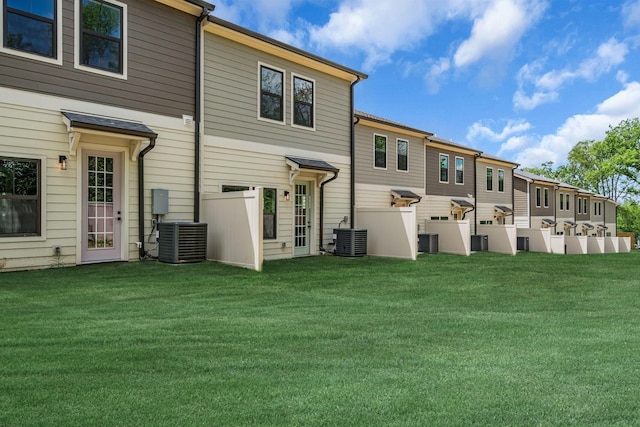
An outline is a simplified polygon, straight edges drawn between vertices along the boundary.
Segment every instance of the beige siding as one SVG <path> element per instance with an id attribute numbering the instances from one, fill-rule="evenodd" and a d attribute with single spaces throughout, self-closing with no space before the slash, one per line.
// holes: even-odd
<path id="1" fill-rule="evenodd" d="M 610 236 L 617 236 L 617 208 L 615 204 L 607 201 L 602 203 L 604 203 L 603 209 L 605 210 L 605 224 L 608 228 L 606 231 L 612 235 Z"/>
<path id="2" fill-rule="evenodd" d="M 529 217 L 529 203 L 528 182 L 525 180 L 517 178 L 514 178 L 514 215 L 518 217 Z"/>
<path id="3" fill-rule="evenodd" d="M 205 31 L 205 49 L 204 116 L 205 134 L 285 147 L 346 156 L 350 154 L 350 135 L 351 123 L 350 100 L 350 82 L 345 81 L 296 64 L 209 33 Z M 284 111 L 285 125 L 258 119 L 259 62 L 285 71 L 285 107 Z M 291 127 L 291 73 L 315 80 L 315 131 Z"/>
<path id="4" fill-rule="evenodd" d="M 0 155 L 4 156 L 43 159 L 41 188 L 43 197 L 42 208 L 43 212 L 42 235 L 37 237 L 0 237 L 0 257 L 5 270 L 28 268 L 46 268 L 54 264 L 53 246 L 58 245 L 62 247 L 62 264 L 76 264 L 79 260 L 81 182 L 79 174 L 82 149 L 93 149 L 125 152 L 123 171 L 125 181 L 123 190 L 125 231 L 123 237 L 125 259 L 138 260 L 138 252 L 135 242 L 139 241 L 138 230 L 138 163 L 131 160 L 129 141 L 117 138 L 87 134 L 82 137 L 77 156 L 69 155 L 69 137 L 60 112 L 65 109 L 141 121 L 158 133 L 156 148 L 145 156 L 145 233 L 151 232 L 151 188 L 164 188 L 169 190 L 170 202 L 170 213 L 162 220 L 169 221 L 193 221 L 193 129 L 183 126 L 181 120 L 160 116 L 13 90 L 0 88 L 0 99 L 17 100 L 9 104 L 0 102 Z M 68 170 L 62 172 L 58 166 L 58 157 L 61 153 L 68 156 Z M 148 249 L 154 244 L 147 244 Z"/>
<path id="5" fill-rule="evenodd" d="M 424 192 L 425 166 L 424 151 L 424 139 L 408 136 L 398 132 L 390 132 L 373 128 L 362 124 L 356 124 L 355 129 L 355 145 L 356 183 L 378 184 L 388 185 L 394 188 L 404 189 L 408 187 L 419 188 Z M 385 136 L 387 140 L 387 169 L 374 168 L 374 138 L 375 134 Z M 408 141 L 408 171 L 397 171 L 397 139 Z"/>
<path id="6" fill-rule="evenodd" d="M 127 80 L 108 77 L 74 68 L 74 10 L 75 0 L 61 0 L 63 4 L 63 27 L 62 66 L 0 52 L 0 85 L 8 87 L 121 107 L 176 117 L 195 113 L 195 49 L 196 17 L 184 13 L 151 0 L 121 1 L 128 4 L 128 55 Z"/>
<path id="7" fill-rule="evenodd" d="M 324 186 L 324 219 L 323 242 L 325 249 L 331 241 L 333 227 L 337 228 L 344 217 L 350 214 L 350 201 L 349 188 L 350 170 L 348 157 L 331 155 L 314 152 L 299 151 L 288 153 L 286 148 L 216 137 L 205 136 L 203 151 L 203 193 L 220 193 L 223 185 L 239 185 L 252 187 L 277 188 L 277 238 L 273 240 L 264 240 L 264 259 L 288 258 L 293 256 L 293 243 L 294 187 L 289 182 L 289 167 L 284 159 L 287 153 L 301 157 L 314 158 L 320 157 L 341 170 L 337 179 Z M 319 251 L 319 184 L 316 173 L 301 173 L 296 179 L 301 180 L 308 179 L 313 181 L 312 209 L 313 215 L 312 254 Z M 285 200 L 284 195 L 285 190 L 290 192 L 290 200 Z M 342 223 L 342 227 L 351 225 Z"/>

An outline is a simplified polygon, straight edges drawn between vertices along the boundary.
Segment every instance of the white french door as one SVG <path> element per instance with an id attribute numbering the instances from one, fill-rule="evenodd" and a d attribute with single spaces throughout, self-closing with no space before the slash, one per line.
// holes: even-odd
<path id="1" fill-rule="evenodd" d="M 99 151 L 83 151 L 82 208 L 82 262 L 96 262 L 122 260 L 121 244 L 122 220 L 121 179 L 122 154 L 118 153 Z"/>
<path id="2" fill-rule="evenodd" d="M 296 181 L 295 186 L 294 213 L 294 255 L 299 256 L 310 255 L 312 228 L 312 207 L 311 186 L 310 182 Z"/>

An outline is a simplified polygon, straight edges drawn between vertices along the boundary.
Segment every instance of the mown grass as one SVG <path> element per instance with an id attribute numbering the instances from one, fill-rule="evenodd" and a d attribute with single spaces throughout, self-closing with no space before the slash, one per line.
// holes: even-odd
<path id="1" fill-rule="evenodd" d="M 174 265 L 151 262 L 92 266 L 0 274 L 0 425 L 302 425 L 306 426 L 511 425 L 567 426 L 640 425 L 640 402 L 637 383 L 640 376 L 640 253 L 579 256 L 521 253 L 514 257 L 485 253 L 465 257 L 421 254 L 416 262 L 388 259 L 322 257 L 266 262 L 262 274 L 213 263 Z"/>

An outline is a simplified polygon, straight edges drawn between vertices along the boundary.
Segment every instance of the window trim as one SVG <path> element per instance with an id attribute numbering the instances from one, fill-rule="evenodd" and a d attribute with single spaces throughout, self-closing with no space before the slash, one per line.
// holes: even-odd
<path id="1" fill-rule="evenodd" d="M 396 170 L 397 172 L 408 173 L 409 171 L 409 141 L 405 139 L 400 138 L 396 138 Z M 405 164 L 406 162 L 406 169 L 401 169 L 399 168 L 400 160 L 400 154 L 399 146 L 401 142 L 405 143 L 406 145 L 406 156 L 405 154 L 406 159 Z"/>
<path id="2" fill-rule="evenodd" d="M 485 178 L 486 191 L 489 192 L 493 192 L 493 167 L 486 167 Z M 491 171 L 491 178 L 489 181 L 489 171 Z"/>
<path id="3" fill-rule="evenodd" d="M 9 47 L 5 47 L 4 30 L 5 32 L 6 4 L 6 0 L 2 0 L 2 15 L 0 18 L 0 52 L 24 58 L 31 59 L 56 65 L 62 66 L 63 62 L 62 23 L 62 0 L 53 0 L 55 3 L 54 12 L 55 10 L 54 24 L 56 28 L 55 33 L 55 44 L 54 42 L 55 53 L 55 57 L 50 57 L 15 49 Z"/>
<path id="4" fill-rule="evenodd" d="M 316 129 L 316 80 L 293 72 L 291 74 L 291 92 L 290 96 L 291 100 L 291 127 L 313 131 L 317 130 Z M 313 87 L 312 100 L 312 126 L 306 126 L 298 124 L 295 124 L 295 80 L 296 78 L 312 83 Z"/>
<path id="5" fill-rule="evenodd" d="M 286 125 L 286 72 L 284 69 L 259 61 L 258 60 L 257 67 L 257 118 L 258 120 L 281 125 Z M 261 116 L 262 88 L 262 67 L 263 67 L 282 73 L 282 120 L 276 120 Z"/>
<path id="6" fill-rule="evenodd" d="M 549 188 L 545 187 L 543 190 L 543 196 L 544 208 L 548 208 L 550 207 L 550 203 L 549 196 L 550 196 L 549 192 Z"/>
<path id="7" fill-rule="evenodd" d="M 374 169 L 383 170 L 387 170 L 388 168 L 388 138 L 387 136 L 382 134 L 374 133 L 373 136 L 373 165 Z M 385 140 L 385 165 L 384 167 L 378 166 L 376 166 L 376 137 L 383 137 Z"/>
<path id="8" fill-rule="evenodd" d="M 29 154 L 22 156 L 19 155 L 3 156 L 3 158 L 10 158 L 18 160 L 38 160 L 40 163 L 39 179 L 40 179 L 39 185 L 40 201 L 40 233 L 37 235 L 20 236 L 12 235 L 8 235 L 4 237 L 0 234 L 0 243 L 28 242 L 33 241 L 47 241 L 46 224 L 47 190 L 47 171 L 49 164 L 47 157 L 45 156 L 33 155 Z M 57 158 L 51 161 L 57 165 Z"/>
<path id="9" fill-rule="evenodd" d="M 536 201 L 535 199 L 536 204 L 536 208 L 541 208 L 542 206 L 542 188 L 538 186 L 536 187 L 535 188 L 535 193 Z"/>
<path id="10" fill-rule="evenodd" d="M 498 169 L 498 193 L 504 193 L 505 191 L 505 170 L 503 169 Z M 501 176 L 502 174 L 502 178 Z"/>
<path id="11" fill-rule="evenodd" d="M 449 160 L 449 154 L 439 153 L 439 157 L 438 168 L 439 173 L 438 174 L 439 183 L 448 184 L 449 182 L 449 171 L 450 167 Z M 445 181 L 442 180 L 442 173 L 443 169 L 442 164 L 442 157 L 446 157 L 447 161 L 446 172 L 447 176 L 447 180 Z"/>
<path id="12" fill-rule="evenodd" d="M 81 5 L 82 0 L 74 0 L 75 9 L 74 14 L 74 68 L 103 76 L 116 78 L 124 80 L 128 80 L 128 17 L 127 4 L 119 2 L 118 0 L 104 0 L 105 3 L 122 8 L 121 38 L 122 42 L 122 74 L 109 71 L 85 65 L 81 63 L 81 36 L 82 28 Z"/>
<path id="13" fill-rule="evenodd" d="M 454 181 L 456 185 L 464 185 L 464 157 L 459 156 L 455 156 L 455 176 Z M 462 178 L 461 182 L 458 182 L 458 160 L 462 160 L 462 168 L 461 170 L 462 174 Z"/>

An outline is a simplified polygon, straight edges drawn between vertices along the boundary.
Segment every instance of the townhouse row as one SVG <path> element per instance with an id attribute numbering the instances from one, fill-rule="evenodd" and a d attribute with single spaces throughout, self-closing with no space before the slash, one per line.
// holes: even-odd
<path id="1" fill-rule="evenodd" d="M 606 199 L 538 179 L 527 181 L 526 193 L 519 187 L 515 164 L 439 138 L 430 133 L 354 110 L 354 85 L 367 78 L 365 74 L 216 18 L 212 4 L 199 0 L 41 0 L 37 2 L 3 2 L 0 20 L 0 270 L 6 271 L 64 265 L 144 259 L 157 254 L 160 223 L 207 224 L 207 258 L 258 268 L 264 260 L 317 254 L 331 248 L 335 229 L 368 226 L 372 243 L 376 241 L 377 222 L 394 224 L 398 215 L 410 242 L 421 232 L 439 232 L 445 250 L 449 228 L 459 228 L 454 233 L 480 234 L 484 227 L 524 224 L 536 229 L 538 218 L 552 218 L 556 233 L 563 221 L 586 222 L 585 213 L 601 212 L 590 204 L 602 202 L 602 218 L 588 218 L 615 235 L 615 206 Z M 523 212 L 516 203 L 525 196 L 530 200 Z M 531 198 L 540 188 L 539 205 Z"/>

